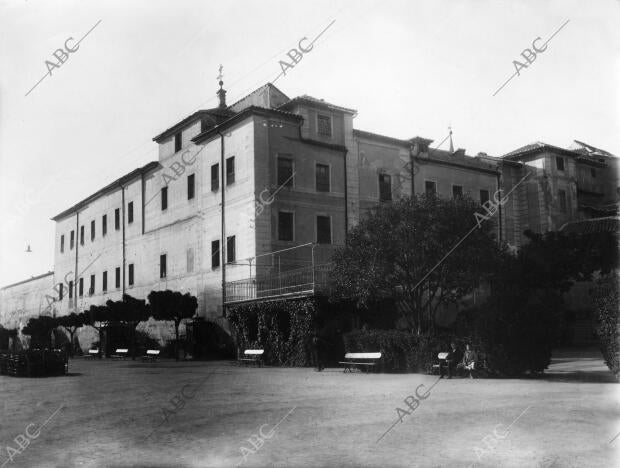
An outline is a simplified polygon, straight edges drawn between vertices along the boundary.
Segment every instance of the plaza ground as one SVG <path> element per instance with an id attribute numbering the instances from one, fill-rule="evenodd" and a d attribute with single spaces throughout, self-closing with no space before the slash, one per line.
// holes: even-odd
<path id="1" fill-rule="evenodd" d="M 1 413 L 0 426 L 0 464 L 9 467 L 223 467 L 233 466 L 390 467 L 394 466 L 447 467 L 473 466 L 482 467 L 620 467 L 620 437 L 611 441 L 620 430 L 619 388 L 596 350 L 555 352 L 553 364 L 541 379 L 446 379 L 438 381 L 436 376 L 417 374 L 343 374 L 340 369 L 330 368 L 320 373 L 308 368 L 264 368 L 242 367 L 228 361 L 192 362 L 89 361 L 77 358 L 70 362 L 70 376 L 34 379 L 0 376 Z M 414 412 L 406 416 L 377 444 L 377 440 L 398 418 L 396 407 L 409 410 L 403 400 L 422 383 L 428 388 L 436 382 L 436 386 Z M 49 416 L 53 416 L 29 446 L 9 460 L 7 446 L 17 448 L 14 439 L 28 430 L 31 435 Z M 264 435 L 271 435 L 256 451 L 248 439 L 259 435 L 261 426 Z"/>

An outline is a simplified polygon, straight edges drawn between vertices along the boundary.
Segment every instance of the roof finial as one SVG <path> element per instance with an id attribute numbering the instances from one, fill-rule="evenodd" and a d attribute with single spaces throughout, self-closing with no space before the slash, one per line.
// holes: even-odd
<path id="1" fill-rule="evenodd" d="M 449 129 L 450 145 L 450 149 L 449 147 L 450 153 L 454 153 L 454 149 L 452 137 L 452 129 L 450 124 L 448 128 Z"/>
<path id="2" fill-rule="evenodd" d="M 223 88 L 223 66 L 224 65 L 220 64 L 219 69 L 219 73 L 217 77 L 219 81 L 220 88 L 217 92 L 217 94 L 219 98 L 219 107 L 223 109 L 227 107 L 225 100 L 226 91 Z"/>

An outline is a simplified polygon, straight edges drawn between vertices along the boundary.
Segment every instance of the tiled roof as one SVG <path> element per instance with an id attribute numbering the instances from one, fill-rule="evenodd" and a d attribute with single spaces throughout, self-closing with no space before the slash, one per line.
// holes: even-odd
<path id="1" fill-rule="evenodd" d="M 335 105 L 325 101 L 325 100 L 317 98 L 304 94 L 304 95 L 296 97 L 280 107 L 279 109 L 287 107 L 299 102 L 303 103 L 303 102 L 321 106 L 329 108 L 335 110 L 342 111 L 348 113 L 357 114 L 357 110 Z"/>
<path id="2" fill-rule="evenodd" d="M 559 230 L 565 233 L 586 234 L 600 233 L 605 232 L 618 233 L 620 225 L 620 217 L 616 216 L 609 216 L 611 217 L 596 218 L 566 223 Z"/>
<path id="3" fill-rule="evenodd" d="M 547 144 L 543 142 L 538 141 L 533 143 L 526 145 L 508 153 L 500 157 L 503 158 L 512 158 L 526 154 L 531 153 L 535 153 L 545 151 L 545 150 L 559 153 L 566 154 L 577 155 L 574 151 L 569 150 L 556 146 Z"/>

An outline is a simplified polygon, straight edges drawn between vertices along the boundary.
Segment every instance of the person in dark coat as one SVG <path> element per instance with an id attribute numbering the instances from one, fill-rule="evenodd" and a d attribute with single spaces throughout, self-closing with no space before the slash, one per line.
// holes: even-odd
<path id="1" fill-rule="evenodd" d="M 440 377 L 444 377 L 444 370 L 446 370 L 448 378 L 450 379 L 452 375 L 452 371 L 456 368 L 456 366 L 462 359 L 462 353 L 458 349 L 455 343 L 453 341 L 450 346 L 450 349 L 444 363 L 440 362 Z"/>
<path id="2" fill-rule="evenodd" d="M 324 365 L 322 361 L 322 341 L 317 332 L 315 332 L 311 339 L 313 360 L 313 364 L 316 368 L 316 370 L 320 372 L 324 369 Z"/>

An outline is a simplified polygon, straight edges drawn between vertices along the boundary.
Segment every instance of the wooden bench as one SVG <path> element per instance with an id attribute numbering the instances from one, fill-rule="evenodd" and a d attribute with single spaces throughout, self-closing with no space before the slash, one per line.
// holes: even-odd
<path id="1" fill-rule="evenodd" d="M 97 348 L 95 349 L 91 349 L 89 350 L 87 355 L 84 356 L 85 359 L 94 359 L 95 357 L 99 357 L 99 349 Z"/>
<path id="2" fill-rule="evenodd" d="M 240 363 L 254 363 L 258 365 L 258 366 L 262 366 L 262 358 L 264 353 L 264 349 L 245 349 L 243 355 L 238 358 Z"/>
<path id="3" fill-rule="evenodd" d="M 344 357 L 345 361 L 340 361 L 339 364 L 343 364 L 344 368 L 343 372 L 352 372 L 352 370 L 355 366 L 361 370 L 364 369 L 368 370 L 375 367 L 378 363 L 382 355 L 382 352 L 368 352 L 366 353 L 346 353 Z"/>
<path id="4" fill-rule="evenodd" d="M 142 355 L 142 361 L 144 361 L 155 362 L 160 353 L 160 350 L 156 350 L 148 349 L 143 357 Z"/>
<path id="5" fill-rule="evenodd" d="M 116 359 L 120 359 L 125 360 L 128 355 L 128 351 L 130 351 L 126 348 L 119 348 L 115 350 L 115 354 L 111 355 L 112 358 Z"/>
<path id="6" fill-rule="evenodd" d="M 443 365 L 449 365 L 452 361 L 447 359 L 447 358 L 449 354 L 448 352 L 440 352 L 437 356 L 438 361 L 439 362 L 432 365 L 431 366 L 428 373 L 430 374 L 434 374 L 435 370 L 439 373 L 440 373 L 440 367 Z M 442 362 L 445 361 L 445 364 Z"/>

